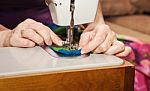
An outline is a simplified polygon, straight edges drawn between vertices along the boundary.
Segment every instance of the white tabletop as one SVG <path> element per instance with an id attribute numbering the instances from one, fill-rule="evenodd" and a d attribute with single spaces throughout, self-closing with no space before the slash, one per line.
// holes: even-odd
<path id="1" fill-rule="evenodd" d="M 0 76 L 12 75 L 17 74 L 25 73 L 28 74 L 30 73 L 45 72 L 60 71 L 76 69 L 87 68 L 97 67 L 110 66 L 119 65 L 123 64 L 123 60 L 114 56 L 101 54 L 91 54 L 90 56 L 83 58 L 60 58 L 56 58 L 51 56 L 44 50 L 40 47 L 35 47 L 33 48 L 0 48 Z"/>

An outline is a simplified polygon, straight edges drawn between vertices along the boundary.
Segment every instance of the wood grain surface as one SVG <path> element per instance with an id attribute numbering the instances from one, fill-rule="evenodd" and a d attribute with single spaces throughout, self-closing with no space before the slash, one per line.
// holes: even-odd
<path id="1" fill-rule="evenodd" d="M 126 62 L 124 65 L 117 67 L 112 67 L 100 68 L 96 68 L 88 70 L 72 71 L 64 72 L 59 72 L 43 74 L 42 73 L 37 75 L 34 74 L 23 76 L 10 77 L 0 78 L 0 91 L 133 91 L 134 75 L 134 66 L 132 65 L 126 65 Z"/>

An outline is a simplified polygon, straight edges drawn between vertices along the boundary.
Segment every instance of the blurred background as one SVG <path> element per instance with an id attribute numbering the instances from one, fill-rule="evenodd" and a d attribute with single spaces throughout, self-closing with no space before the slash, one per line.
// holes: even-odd
<path id="1" fill-rule="evenodd" d="M 102 0 L 103 13 L 108 24 L 112 27 L 113 31 L 114 31 L 120 34 L 124 34 L 138 38 L 143 41 L 147 43 L 150 43 L 150 11 L 150 0 Z"/>

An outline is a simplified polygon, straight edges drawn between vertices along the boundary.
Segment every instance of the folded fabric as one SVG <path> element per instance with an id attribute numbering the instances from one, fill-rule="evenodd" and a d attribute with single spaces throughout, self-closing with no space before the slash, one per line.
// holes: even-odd
<path id="1" fill-rule="evenodd" d="M 50 48 L 58 54 L 58 55 L 63 56 L 77 56 L 81 55 L 81 50 L 77 50 L 73 49 L 70 50 L 63 46 L 61 47 L 54 45 L 48 47 Z M 56 24 L 49 24 L 48 26 L 52 29 L 50 30 L 54 30 L 52 31 L 56 33 L 54 34 L 57 34 L 61 39 L 65 40 L 67 35 L 66 36 L 68 27 L 55 25 Z M 80 29 L 79 31 L 77 26 L 75 26 L 74 29 L 74 42 L 78 43 L 76 42 L 78 42 L 80 37 L 79 37 L 82 32 L 81 31 Z"/>
<path id="2" fill-rule="evenodd" d="M 81 50 L 72 50 L 74 49 L 70 50 L 64 47 L 59 47 L 53 46 L 49 46 L 49 48 L 50 48 L 54 51 L 60 56 L 65 56 L 63 57 L 68 56 L 77 56 L 81 55 Z"/>

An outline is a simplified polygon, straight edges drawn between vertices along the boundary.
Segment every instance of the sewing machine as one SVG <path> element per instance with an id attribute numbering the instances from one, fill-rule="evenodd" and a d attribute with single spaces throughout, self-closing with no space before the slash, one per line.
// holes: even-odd
<path id="1" fill-rule="evenodd" d="M 54 23 L 61 26 L 68 26 L 67 37 L 66 42 L 65 40 L 64 45 L 67 45 L 69 49 L 76 48 L 74 49 L 78 49 L 78 47 L 74 42 L 74 35 L 73 37 L 74 29 L 74 25 L 78 25 L 82 24 L 89 23 L 93 22 L 95 19 L 96 14 L 99 0 L 88 0 L 90 1 L 84 0 L 46 0 L 47 7 L 48 5 L 52 16 L 52 18 Z"/>
<path id="2" fill-rule="evenodd" d="M 112 55 L 96 54 L 91 54 L 90 56 L 84 57 L 79 56 L 77 57 L 60 57 L 49 48 L 47 52 L 43 48 L 39 47 L 32 48 L 0 48 L 0 56 L 1 60 L 0 67 L 0 91 L 12 91 L 10 90 L 17 91 L 58 91 L 111 91 L 109 90 L 118 91 L 133 91 L 134 73 L 134 67 L 131 63 L 125 62 L 121 59 Z M 73 26 L 76 25 L 93 22 L 95 18 L 96 13 L 99 0 L 46 0 L 47 5 L 49 6 L 54 23 L 63 26 L 69 26 L 68 31 L 68 35 L 65 43 L 64 44 L 71 48 L 75 45 L 73 42 Z M 47 54 L 48 53 L 52 53 L 56 55 Z"/>

